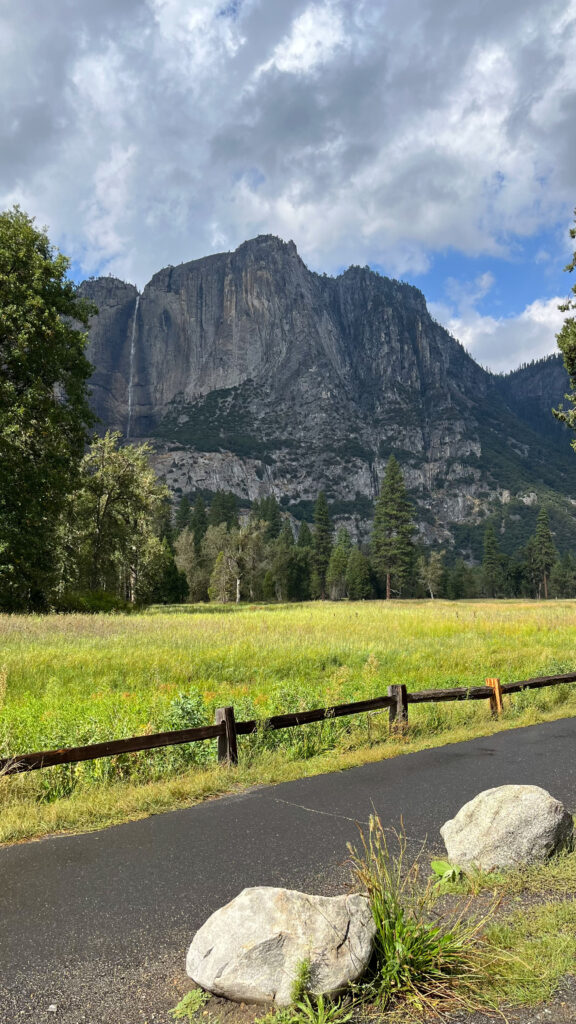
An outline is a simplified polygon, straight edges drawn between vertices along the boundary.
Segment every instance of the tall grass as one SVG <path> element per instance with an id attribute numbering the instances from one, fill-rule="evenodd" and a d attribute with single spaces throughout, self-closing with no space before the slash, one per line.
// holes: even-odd
<path id="1" fill-rule="evenodd" d="M 390 683 L 405 682 L 409 689 L 477 685 L 487 676 L 498 676 L 504 681 L 574 670 L 573 632 L 576 621 L 576 603 L 484 602 L 455 603 L 423 602 L 312 603 L 292 606 L 181 606 L 176 609 L 152 609 L 140 615 L 0 616 L 0 756 L 15 756 L 28 751 L 83 744 L 210 723 L 218 706 L 233 704 L 238 720 L 347 702 L 384 694 Z M 394 752 L 402 742 L 428 744 L 435 738 L 492 731 L 487 702 L 411 706 L 409 739 L 387 741 L 387 714 L 360 716 L 240 739 L 240 756 L 246 771 L 266 758 L 276 766 L 302 765 L 307 759 L 338 758 L 357 750 Z M 198 743 L 43 770 L 23 779 L 6 779 L 0 788 L 0 807 L 16 793 L 44 803 L 67 798 L 79 789 L 88 794 L 122 784 L 154 785 L 191 771 L 210 771 L 215 759 L 215 743 Z M 576 687 L 565 686 L 516 695 L 506 701 L 506 724 L 519 724 L 576 710 Z"/>
<path id="2" fill-rule="evenodd" d="M 402 831 L 393 835 L 391 841 L 396 848 L 393 852 L 379 816 L 372 814 L 367 835 L 362 831 L 360 847 L 349 846 L 352 869 L 356 884 L 368 897 L 376 930 L 373 966 L 364 986 L 364 995 L 385 1010 L 393 1003 L 406 1002 L 421 1010 L 434 1010 L 454 1003 L 469 1009 L 477 1008 L 481 982 L 488 966 L 494 966 L 495 957 L 488 954 L 481 938 L 491 912 L 475 920 L 462 907 L 448 915 L 438 913 L 435 894 L 431 882 L 426 883 L 420 878 L 423 849 L 413 858 L 407 857 L 407 840 Z"/>

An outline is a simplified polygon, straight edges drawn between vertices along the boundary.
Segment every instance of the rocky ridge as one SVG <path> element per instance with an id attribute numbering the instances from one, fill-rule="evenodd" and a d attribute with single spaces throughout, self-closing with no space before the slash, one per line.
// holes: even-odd
<path id="1" fill-rule="evenodd" d="M 177 494 L 231 490 L 244 502 L 272 493 L 297 517 L 308 516 L 319 489 L 324 488 L 337 518 L 362 535 L 389 455 L 396 454 L 418 509 L 419 528 L 425 539 L 453 543 L 467 554 L 466 528 L 480 523 L 489 512 L 502 510 L 503 521 L 535 512 L 530 494 L 545 495 L 558 511 L 558 530 L 576 537 L 576 524 L 569 498 L 576 498 L 576 464 L 567 435 L 549 413 L 550 405 L 561 401 L 568 382 L 558 358 L 499 378 L 479 367 L 454 337 L 430 317 L 423 294 L 413 286 L 380 276 L 368 268 L 352 267 L 336 278 L 309 272 L 292 244 L 266 234 L 243 244 L 234 250 L 159 271 L 139 294 L 135 287 L 112 278 L 90 279 L 80 288 L 100 309 L 91 324 L 88 356 L 96 368 L 91 383 L 94 409 L 104 427 L 121 430 L 130 440 L 152 439 L 157 450 L 157 469 Z"/>

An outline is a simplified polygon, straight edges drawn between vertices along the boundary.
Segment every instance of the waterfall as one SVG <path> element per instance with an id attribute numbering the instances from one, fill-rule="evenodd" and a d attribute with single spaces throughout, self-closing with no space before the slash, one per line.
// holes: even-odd
<path id="1" fill-rule="evenodd" d="M 130 348 L 129 374 L 128 393 L 128 417 L 127 424 L 126 439 L 129 440 L 130 436 L 133 406 L 133 382 L 134 374 L 135 352 L 136 327 L 140 296 L 139 292 L 136 299 L 135 309 L 132 324 Z"/>

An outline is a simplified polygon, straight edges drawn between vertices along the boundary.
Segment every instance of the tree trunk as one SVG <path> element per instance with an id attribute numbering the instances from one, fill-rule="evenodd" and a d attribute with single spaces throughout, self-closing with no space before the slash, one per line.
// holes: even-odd
<path id="1" fill-rule="evenodd" d="M 391 590 L 390 573 L 386 573 L 386 600 L 390 600 L 391 598 Z"/>
<path id="2" fill-rule="evenodd" d="M 547 575 L 545 571 L 543 578 L 544 586 L 544 596 L 547 601 L 548 598 L 548 592 L 547 579 Z"/>
<path id="3" fill-rule="evenodd" d="M 236 580 L 236 603 L 240 603 L 241 597 L 241 592 L 240 587 L 241 581 L 239 577 L 237 577 Z"/>

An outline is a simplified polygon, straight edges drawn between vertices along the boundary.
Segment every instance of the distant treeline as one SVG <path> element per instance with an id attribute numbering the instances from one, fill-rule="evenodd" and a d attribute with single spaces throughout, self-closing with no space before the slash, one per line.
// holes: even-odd
<path id="1" fill-rule="evenodd" d="M 208 507 L 201 496 L 192 503 L 183 495 L 175 513 L 171 543 L 177 568 L 184 574 L 190 601 L 297 601 L 313 599 L 345 599 L 442 597 L 448 599 L 518 597 L 576 597 L 576 559 L 569 553 L 560 557 L 554 545 L 546 509 L 541 509 L 533 536 L 512 557 L 501 552 L 493 525 L 486 527 L 482 563 L 473 566 L 442 551 L 419 546 L 415 541 L 414 510 L 407 497 L 399 463 L 391 457 L 375 507 L 369 542 L 355 545 L 346 529 L 334 530 L 325 494 L 321 491 L 315 504 L 313 526 L 304 521 L 296 529 L 273 495 L 256 501 L 240 518 L 237 498 L 230 493 L 217 492 Z"/>

